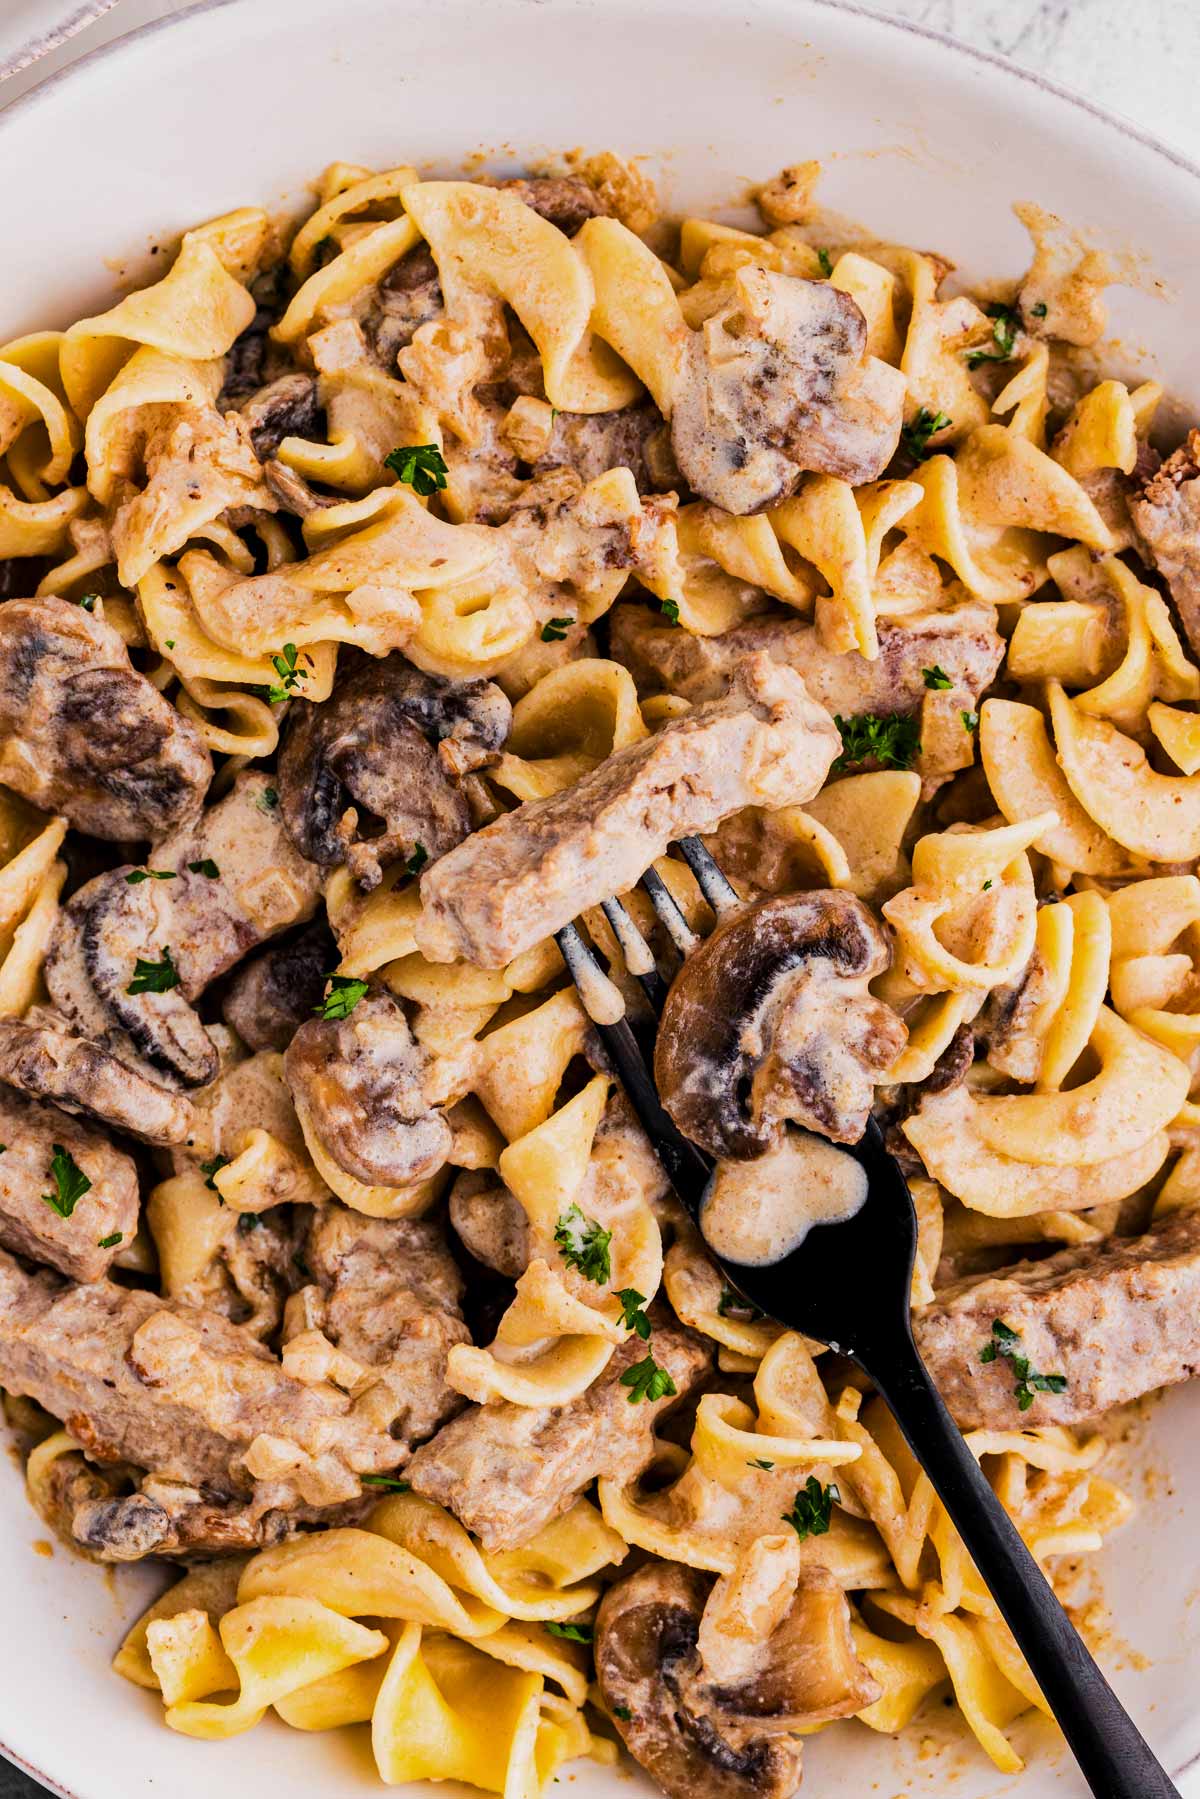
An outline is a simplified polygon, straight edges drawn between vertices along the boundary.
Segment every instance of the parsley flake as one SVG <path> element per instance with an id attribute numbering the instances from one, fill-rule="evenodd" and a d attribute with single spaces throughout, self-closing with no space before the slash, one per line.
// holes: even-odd
<path id="1" fill-rule="evenodd" d="M 214 1192 L 218 1192 L 215 1181 L 215 1174 L 224 1167 L 229 1165 L 230 1158 L 218 1154 L 210 1160 L 199 1163 L 200 1171 L 206 1176 L 205 1187 Z"/>
<path id="2" fill-rule="evenodd" d="M 835 716 L 835 722 L 842 738 L 843 750 L 832 766 L 832 773 L 873 758 L 881 768 L 909 769 L 920 752 L 919 725 L 916 715 L 866 713 L 846 718 Z"/>
<path id="3" fill-rule="evenodd" d="M 165 649 L 172 650 L 175 646 L 175 640 L 165 640 Z"/>
<path id="4" fill-rule="evenodd" d="M 824 248 L 818 248 L 816 252 L 819 266 L 823 275 L 827 278 L 832 274 L 832 261 L 828 250 Z"/>
<path id="5" fill-rule="evenodd" d="M 71 1217 L 78 1201 L 92 1187 L 92 1182 L 83 1172 L 70 1154 L 59 1144 L 54 1144 L 50 1172 L 57 1191 L 53 1194 L 46 1193 L 41 1196 L 55 1213 L 66 1220 Z"/>
<path id="6" fill-rule="evenodd" d="M 754 1306 L 740 1297 L 727 1283 L 723 1283 L 717 1308 L 717 1314 L 721 1317 L 733 1315 L 740 1321 L 753 1321 L 761 1317 L 762 1313 Z"/>
<path id="7" fill-rule="evenodd" d="M 973 369 L 985 363 L 1010 361 L 1013 357 L 1016 338 L 1021 328 L 1021 322 L 1018 314 L 1012 307 L 1001 304 L 993 304 L 986 307 L 987 314 L 993 321 L 992 340 L 996 347 L 993 351 L 974 349 L 966 353 L 967 368 Z"/>
<path id="8" fill-rule="evenodd" d="M 429 860 L 429 854 L 423 843 L 417 842 L 411 854 L 405 862 L 405 874 L 410 878 L 417 876 Z"/>
<path id="9" fill-rule="evenodd" d="M 678 624 L 680 616 L 680 607 L 678 602 L 672 599 L 665 599 L 660 602 L 660 609 L 663 615 L 673 624 Z"/>
<path id="10" fill-rule="evenodd" d="M 540 633 L 541 641 L 548 642 L 565 639 L 574 621 L 568 617 L 554 617 L 547 621 L 543 626 Z"/>
<path id="11" fill-rule="evenodd" d="M 614 1717 L 623 1721 L 630 1721 L 633 1716 L 629 1707 L 622 1705 L 616 1705 L 611 1708 Z"/>
<path id="12" fill-rule="evenodd" d="M 982 890 L 984 892 L 990 891 L 993 885 L 993 881 L 990 879 L 983 883 Z"/>
<path id="13" fill-rule="evenodd" d="M 90 613 L 94 611 L 95 606 L 100 596 L 95 593 L 89 593 L 80 597 L 76 603 L 84 610 Z"/>
<path id="14" fill-rule="evenodd" d="M 593 1632 L 591 1627 L 569 1623 L 565 1624 L 546 1620 L 544 1628 L 553 1636 L 587 1645 L 593 1641 Z"/>
<path id="15" fill-rule="evenodd" d="M 775 1466 L 774 1462 L 766 1459 L 756 1458 L 757 1459 L 748 1460 L 746 1465 L 751 1468 L 768 1471 L 773 1470 Z"/>
<path id="16" fill-rule="evenodd" d="M 257 809 L 265 813 L 269 813 L 277 809 L 279 796 L 275 787 L 267 786 L 255 802 Z"/>
<path id="17" fill-rule="evenodd" d="M 151 879 L 156 880 L 167 880 L 177 878 L 175 871 L 147 869 L 135 869 L 125 876 L 126 884 L 137 885 Z"/>
<path id="18" fill-rule="evenodd" d="M 677 1393 L 677 1388 L 668 1370 L 658 1365 L 651 1354 L 631 1365 L 619 1378 L 621 1384 L 631 1388 L 627 1396 L 629 1403 L 637 1403 L 643 1400 L 654 1402 Z"/>
<path id="19" fill-rule="evenodd" d="M 404 1493 L 411 1491 L 411 1482 L 385 1475 L 364 1474 L 360 1476 L 361 1485 L 378 1487 L 389 1491 Z"/>
<path id="20" fill-rule="evenodd" d="M 415 446 L 402 446 L 395 449 L 384 458 L 384 465 L 393 471 L 401 483 L 411 486 L 418 496 L 427 497 L 446 487 L 448 468 L 438 447 L 434 443 Z"/>
<path id="21" fill-rule="evenodd" d="M 106 1249 L 114 1247 L 122 1242 L 123 1238 L 123 1232 L 117 1231 L 106 1237 L 99 1239 L 97 1246 Z"/>
<path id="22" fill-rule="evenodd" d="M 830 1529 L 832 1503 L 840 1501 L 840 1491 L 834 1483 L 824 1488 L 816 1477 L 810 1475 L 804 1487 L 797 1491 L 792 1509 L 788 1514 L 782 1514 L 783 1521 L 791 1525 L 800 1539 L 826 1534 Z"/>
<path id="23" fill-rule="evenodd" d="M 1035 304 L 1031 309 L 1032 316 L 1043 318 L 1047 317 L 1048 307 L 1046 302 L 1040 301 Z"/>
<path id="24" fill-rule="evenodd" d="M 979 721 L 978 712 L 964 710 L 959 713 L 965 731 L 969 734 L 973 734 L 977 729 Z"/>
<path id="25" fill-rule="evenodd" d="M 597 1220 L 586 1217 L 577 1205 L 573 1204 L 557 1220 L 554 1239 L 565 1262 L 585 1278 L 601 1286 L 611 1278 L 610 1248 L 613 1232 L 604 1230 Z"/>
<path id="26" fill-rule="evenodd" d="M 953 683 L 951 679 L 939 665 L 935 664 L 931 667 L 922 668 L 922 675 L 926 689 L 938 691 L 951 689 Z"/>
<path id="27" fill-rule="evenodd" d="M 902 445 L 915 462 L 921 462 L 934 452 L 930 449 L 930 440 L 937 433 L 948 428 L 953 422 L 950 416 L 940 411 L 935 413 L 922 406 L 909 424 L 903 427 L 900 436 Z"/>
<path id="28" fill-rule="evenodd" d="M 981 1348 L 979 1358 L 982 1363 L 991 1363 L 1002 1357 L 1008 1361 L 1016 1380 L 1013 1391 L 1020 1411 L 1027 1411 L 1032 1406 L 1036 1392 L 1059 1394 L 1066 1390 L 1068 1383 L 1066 1376 L 1059 1374 L 1046 1375 L 1032 1369 L 1028 1358 L 1019 1353 L 1021 1334 L 996 1318 L 992 1324 L 992 1336 Z"/>
<path id="29" fill-rule="evenodd" d="M 180 976 L 172 961 L 169 946 L 164 949 L 162 959 L 157 962 L 137 957 L 132 979 L 126 990 L 131 995 L 145 992 L 164 993 L 179 985 Z"/>
<path id="30" fill-rule="evenodd" d="M 622 1308 L 622 1322 L 626 1328 L 634 1331 L 643 1340 L 649 1340 L 651 1333 L 651 1324 L 643 1309 L 646 1296 L 633 1288 L 617 1290 L 616 1296 Z"/>
<path id="31" fill-rule="evenodd" d="M 278 682 L 263 689 L 263 695 L 270 704 L 280 704 L 292 697 L 292 691 L 299 681 L 308 679 L 308 670 L 298 666 L 298 652 L 295 643 L 286 643 L 281 653 L 271 657 L 272 664 L 279 678 Z"/>
<path id="32" fill-rule="evenodd" d="M 368 991 L 368 981 L 332 974 L 326 977 L 330 983 L 330 987 L 323 1000 L 313 1008 L 314 1013 L 328 1021 L 342 1020 L 348 1017 Z"/>
<path id="33" fill-rule="evenodd" d="M 187 867 L 189 872 L 202 875 L 209 879 L 219 879 L 220 871 L 216 862 L 211 858 L 202 858 L 204 859 L 188 862 Z"/>

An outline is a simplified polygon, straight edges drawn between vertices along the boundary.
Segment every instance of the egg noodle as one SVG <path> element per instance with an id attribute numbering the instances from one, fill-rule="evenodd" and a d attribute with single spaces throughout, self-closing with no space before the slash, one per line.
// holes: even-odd
<path id="1" fill-rule="evenodd" d="M 789 170 L 760 193 L 763 230 L 661 216 L 642 172 L 607 155 L 571 167 L 594 201 L 570 236 L 526 187 L 333 164 L 298 230 L 251 205 L 186 232 L 163 275 L 97 316 L 0 346 L 0 566 L 8 598 L 78 602 L 218 758 L 217 795 L 271 764 L 290 713 L 337 697 L 340 658 L 402 655 L 425 675 L 497 681 L 512 703 L 512 729 L 475 781 L 476 822 L 559 793 L 704 702 L 702 659 L 721 638 L 782 618 L 874 681 L 901 644 L 962 626 L 996 653 L 979 678 L 921 653 L 917 698 L 839 716 L 845 757 L 804 805 L 746 808 L 720 826 L 714 848 L 745 897 L 830 889 L 856 896 L 887 931 L 892 961 L 870 990 L 904 1022 L 904 1048 L 873 1080 L 911 1175 L 921 1234 L 912 1304 L 925 1309 L 945 1282 L 1065 1248 L 1086 1252 L 1192 1208 L 1200 1194 L 1195 1081 L 1200 1019 L 1200 673 L 1140 545 L 1129 508 L 1161 393 L 1089 373 L 1109 271 L 1030 207 L 1034 265 L 1000 300 L 957 290 L 939 257 L 836 228 L 815 205 L 816 164 Z M 661 1563 L 698 1572 L 705 1666 L 743 1666 L 801 1595 L 826 1594 L 851 1674 L 792 1727 L 807 1732 L 844 1716 L 893 1734 L 946 1693 L 999 1770 L 1020 1770 L 1008 1727 L 1043 1699 L 997 1609 L 886 1409 L 842 1359 L 738 1307 L 667 1188 L 609 1075 L 551 940 L 493 969 L 422 954 L 420 870 L 393 859 L 373 886 L 345 862 L 320 874 L 339 977 L 394 999 L 434 1068 L 450 1146 L 431 1173 L 389 1184 L 347 1164 L 281 1055 L 213 1024 L 221 1072 L 193 1095 L 197 1125 L 173 1161 L 158 1154 L 139 1233 L 116 1250 L 117 1281 L 227 1313 L 289 1377 L 341 1401 L 371 1387 L 372 1369 L 288 1299 L 284 1330 L 268 1277 L 237 1262 L 273 1208 L 340 1207 L 384 1223 L 440 1217 L 447 1189 L 491 1197 L 523 1244 L 502 1309 L 446 1350 L 445 1381 L 464 1406 L 564 1409 L 591 1393 L 651 1302 L 701 1340 L 715 1371 L 672 1413 L 632 1477 L 613 1467 L 516 1547 L 490 1547 L 395 1468 L 336 1492 L 350 1519 L 188 1567 L 125 1638 L 115 1668 L 160 1696 L 169 1728 L 202 1739 L 236 1737 L 273 1713 L 299 1731 L 367 1723 L 381 1780 L 457 1779 L 511 1799 L 531 1799 L 572 1758 L 614 1761 L 638 1722 L 592 1669 L 596 1607 L 621 1572 Z M 903 405 L 901 443 L 884 476 L 860 482 L 818 467 L 738 513 L 692 493 L 673 467 L 698 350 L 785 291 L 834 288 L 861 316 L 871 405 Z M 1061 1581 L 1129 1516 L 1092 1425 L 1064 1425 L 1037 1372 L 1030 1405 L 966 1438 L 1037 1560 Z M 19 757 L 0 748 L 0 1017 L 36 1008 L 68 870 L 65 816 L 35 808 Z M 28 1490 L 44 1513 L 97 1446 L 77 1424 L 13 1403 L 31 1439 Z M 263 383 L 299 374 L 307 399 L 279 419 L 247 409 L 232 377 L 251 348 Z M 635 594 L 667 664 L 654 682 L 608 625 Z M 713 918 L 683 861 L 654 863 L 690 927 L 704 934 Z M 650 428 L 573 454 L 562 435 L 596 417 L 637 418 Z M 638 998 L 609 920 L 595 907 L 584 921 L 632 1007 Z M 324 1464 L 260 1436 L 246 1453 L 255 1472 Z M 608 1244 L 600 1271 L 585 1272 L 572 1217 Z M 970 1033 L 965 1079 L 939 1078 Z M 628 906 L 652 936 L 654 916 L 636 891 Z"/>

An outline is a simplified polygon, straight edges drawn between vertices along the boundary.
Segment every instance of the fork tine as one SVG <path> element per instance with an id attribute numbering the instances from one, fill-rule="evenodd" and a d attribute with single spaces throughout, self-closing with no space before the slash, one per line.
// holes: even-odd
<path id="1" fill-rule="evenodd" d="M 681 956 L 686 957 L 699 941 L 697 934 L 692 931 L 677 903 L 659 874 L 652 866 L 642 875 L 641 884 L 662 923 Z"/>
<path id="2" fill-rule="evenodd" d="M 660 1014 L 665 1001 L 666 985 L 657 969 L 652 951 L 631 915 L 621 902 L 615 898 L 602 902 L 602 909 L 620 948 L 628 970 L 639 982 L 648 1002 L 655 1013 Z"/>
<path id="3" fill-rule="evenodd" d="M 718 919 L 725 913 L 742 904 L 740 898 L 714 858 L 698 836 L 690 835 L 679 839 L 676 845 L 696 879 L 703 895 Z"/>

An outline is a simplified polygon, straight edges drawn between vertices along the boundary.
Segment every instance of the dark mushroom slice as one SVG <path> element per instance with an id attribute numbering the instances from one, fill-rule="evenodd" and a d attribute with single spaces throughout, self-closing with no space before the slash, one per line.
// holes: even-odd
<path id="1" fill-rule="evenodd" d="M 827 473 L 859 485 L 880 477 L 898 446 L 905 386 L 901 372 L 867 354 L 867 323 L 856 301 L 827 282 L 803 280 L 750 265 L 737 271 L 701 329 L 690 334 L 683 373 L 672 402 L 671 436 L 678 468 L 693 492 L 736 515 L 757 512 L 793 493 L 806 470 Z"/>
<path id="2" fill-rule="evenodd" d="M 1182 444 L 1158 468 L 1150 467 L 1139 495 L 1129 501 L 1129 511 L 1141 540 L 1143 555 L 1165 580 L 1193 654 L 1200 653 L 1200 431 L 1193 429 Z"/>
<path id="3" fill-rule="evenodd" d="M 345 1019 L 310 1018 L 295 1035 L 285 1056 L 285 1074 L 299 1113 L 330 1159 L 355 1179 L 366 1184 L 403 1188 L 427 1178 L 444 1165 L 452 1144 L 452 1130 L 441 1109 L 429 1102 L 424 1093 L 430 1058 L 414 1038 L 401 1005 L 389 994 L 379 989 L 362 998 Z"/>
<path id="4" fill-rule="evenodd" d="M 711 1576 L 675 1564 L 652 1562 L 616 1583 L 604 1597 L 595 1626 L 595 1659 L 598 1682 L 607 1707 L 630 1752 L 672 1799 L 745 1799 L 749 1793 L 771 1799 L 790 1799 L 801 1779 L 801 1746 L 787 1733 L 855 1713 L 878 1697 L 879 1688 L 853 1651 L 846 1598 L 827 1571 L 816 1566 L 802 1572 L 790 1610 L 753 1653 L 751 1670 L 737 1681 L 716 1681 L 700 1657 L 701 1621 L 714 1584 Z"/>
<path id="5" fill-rule="evenodd" d="M 875 1087 L 905 1044 L 907 1033 L 900 1017 L 869 993 L 868 981 L 889 967 L 890 941 L 865 904 L 846 892 L 827 890 L 772 897 L 743 908 L 718 926 L 689 956 L 670 988 L 656 1042 L 655 1075 L 662 1102 L 681 1131 L 715 1157 L 737 1160 L 761 1156 L 777 1142 L 788 1120 L 840 1142 L 856 1141 L 864 1129 Z"/>
<path id="6" fill-rule="evenodd" d="M 231 979 L 222 999 L 222 1018 L 250 1049 L 285 1051 L 298 1029 L 312 1016 L 322 1000 L 328 975 L 338 962 L 337 943 L 324 919 L 316 920 L 299 933 L 256 953 Z"/>
<path id="7" fill-rule="evenodd" d="M 275 455 L 284 439 L 292 435 L 311 439 L 321 434 L 323 427 L 323 411 L 320 404 L 316 376 L 300 371 L 281 376 L 253 393 L 239 405 L 239 410 L 248 425 L 255 454 L 264 462 Z"/>
<path id="8" fill-rule="evenodd" d="M 573 236 L 590 217 L 611 216 L 611 209 L 592 185 L 580 176 L 536 176 L 510 178 L 497 181 L 484 180 L 481 185 L 494 185 L 514 195 L 569 237 Z"/>
<path id="9" fill-rule="evenodd" d="M 344 496 L 319 493 L 304 477 L 273 455 L 264 462 L 264 475 L 267 486 L 283 510 L 303 520 L 315 512 L 340 504 Z"/>
<path id="10" fill-rule="evenodd" d="M 293 708 L 280 758 L 278 779 L 284 825 L 302 855 L 325 866 L 346 862 L 363 887 L 377 886 L 385 865 L 422 849 L 429 860 L 442 855 L 469 834 L 472 819 L 462 777 L 495 761 L 511 727 L 511 706 L 497 685 L 485 680 L 454 681 L 420 672 L 399 655 L 366 662 L 341 680 L 332 698 L 320 706 L 303 704 Z"/>
<path id="11" fill-rule="evenodd" d="M 408 345 L 419 328 L 440 314 L 443 309 L 443 297 L 437 267 L 427 246 L 421 242 L 400 259 L 379 282 L 363 322 L 363 328 L 376 360 L 389 372 L 395 373 L 397 353 Z"/>
<path id="12" fill-rule="evenodd" d="M 13 1252 L 53 1267 L 74 1280 L 90 1282 L 102 1278 L 119 1252 L 131 1242 L 138 1226 L 139 1196 L 137 1172 L 133 1159 L 110 1142 L 106 1134 L 53 1105 L 30 1100 L 10 1087 L 0 1086 L 0 1242 Z"/>
<path id="13" fill-rule="evenodd" d="M 218 411 L 223 413 L 239 404 L 286 368 L 286 354 L 271 341 L 270 332 L 286 308 L 290 285 L 290 270 L 285 259 L 264 270 L 250 285 L 250 292 L 256 303 L 255 317 L 232 345 L 225 358 L 224 384 L 216 402 Z"/>
<path id="14" fill-rule="evenodd" d="M 487 1170 L 470 1170 L 458 1175 L 451 1190 L 448 1207 L 450 1222 L 459 1239 L 470 1254 L 485 1266 L 510 1279 L 516 1279 L 525 1271 L 530 1259 L 528 1218 L 521 1204 L 505 1185 Z"/>
<path id="15" fill-rule="evenodd" d="M 51 1101 L 68 1113 L 96 1118 L 118 1130 L 152 1144 L 164 1145 L 184 1142 L 195 1123 L 192 1105 L 186 1097 L 150 1079 L 99 1044 L 74 1034 L 52 1011 L 36 1009 L 21 1019 L 0 1018 L 0 1080 L 32 1097 Z"/>
<path id="16" fill-rule="evenodd" d="M 93 836 L 114 840 L 155 838 L 197 816 L 212 775 L 211 760 L 198 731 L 132 665 L 123 640 L 111 626 L 80 606 L 49 598 L 11 601 L 0 608 L 0 779 L 39 807 L 64 814 L 75 827 Z"/>

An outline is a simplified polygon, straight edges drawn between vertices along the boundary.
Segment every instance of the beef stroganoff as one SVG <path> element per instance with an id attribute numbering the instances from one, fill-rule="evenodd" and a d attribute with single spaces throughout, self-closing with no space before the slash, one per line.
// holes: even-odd
<path id="1" fill-rule="evenodd" d="M 630 1753 L 667 1794 L 788 1797 L 801 1782 L 801 1737 L 842 1719 L 894 1734 L 946 1696 L 1000 1770 L 1020 1770 L 1008 1727 L 1042 1695 L 888 1412 L 844 1360 L 748 1311 L 722 1282 L 614 1082 L 551 935 L 580 915 L 627 1010 L 644 1015 L 642 949 L 614 933 L 601 902 L 624 892 L 670 986 L 655 1057 L 663 1104 L 720 1165 L 721 1233 L 763 1259 L 854 1202 L 839 1161 L 873 1109 L 909 1174 L 921 1228 L 912 1299 L 920 1349 L 1024 1540 L 1056 1580 L 1128 1518 L 1096 1421 L 1200 1366 L 1200 1111 L 1192 1095 L 1200 1006 L 1200 433 L 1165 458 L 1150 440 L 1160 390 L 1090 373 L 1110 271 L 1031 206 L 1032 267 L 997 299 L 957 291 L 940 256 L 853 235 L 818 209 L 816 164 L 793 166 L 758 191 L 759 229 L 663 218 L 645 174 L 607 154 L 512 179 L 436 180 L 336 163 L 298 229 L 251 206 L 187 231 L 165 275 L 100 315 L 0 347 L 0 1376 L 34 1508 L 84 1558 L 180 1565 L 115 1657 L 184 1735 L 231 1738 L 274 1713 L 303 1731 L 368 1722 L 382 1780 L 448 1779 L 531 1799 L 567 1760 Z M 672 841 L 707 838 L 744 902 L 717 925 Z M 681 911 L 682 962 L 634 882 L 653 866 Z"/>

